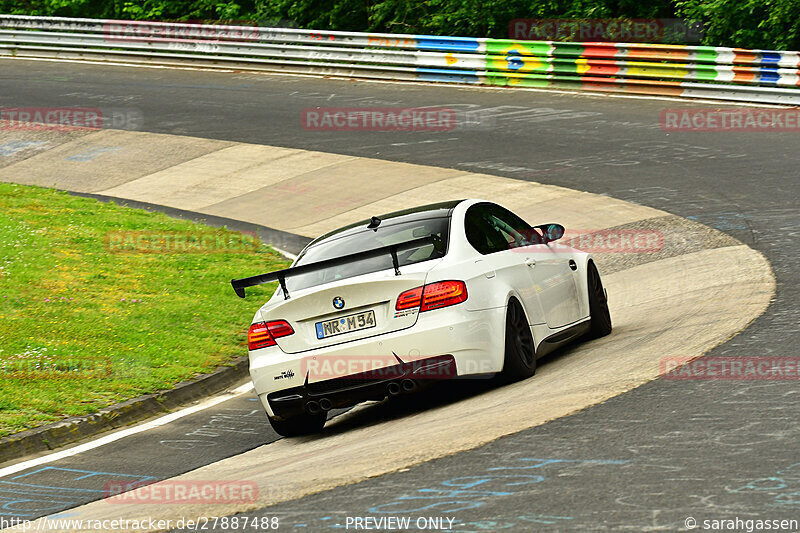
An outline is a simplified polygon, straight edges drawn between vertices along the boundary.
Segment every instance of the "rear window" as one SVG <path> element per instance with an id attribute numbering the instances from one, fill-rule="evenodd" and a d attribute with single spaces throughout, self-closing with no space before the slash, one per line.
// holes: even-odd
<path id="1" fill-rule="evenodd" d="M 335 235 L 308 248 L 298 259 L 295 266 L 313 263 L 396 244 L 432 235 L 438 236 L 443 244 L 440 252 L 431 244 L 400 251 L 397 256 L 400 267 L 443 257 L 447 249 L 450 217 L 437 217 L 407 221 L 385 221 L 375 230 L 365 228 L 355 233 L 349 232 L 345 235 Z M 368 259 L 287 278 L 286 282 L 288 291 L 302 289 L 364 274 L 393 268 L 391 256 L 388 252 L 385 256 Z"/>

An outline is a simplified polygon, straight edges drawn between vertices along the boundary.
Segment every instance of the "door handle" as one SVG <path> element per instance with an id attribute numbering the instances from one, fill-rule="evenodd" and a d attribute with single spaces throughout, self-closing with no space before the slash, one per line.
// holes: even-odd
<path id="1" fill-rule="evenodd" d="M 570 268 L 574 271 L 577 270 L 577 265 L 575 261 L 571 259 L 570 259 L 568 263 Z"/>
<path id="2" fill-rule="evenodd" d="M 536 260 L 532 258 L 526 258 L 525 260 L 525 264 L 529 267 L 534 267 L 536 264 Z"/>

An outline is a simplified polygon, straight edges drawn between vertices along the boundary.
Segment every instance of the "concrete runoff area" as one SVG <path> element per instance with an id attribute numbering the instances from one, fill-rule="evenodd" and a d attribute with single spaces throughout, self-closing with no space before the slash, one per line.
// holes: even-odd
<path id="1" fill-rule="evenodd" d="M 598 202 L 596 195 L 555 186 L 457 170 L 316 152 L 188 138 L 180 136 L 108 130 L 71 139 L 0 169 L 0 180 L 58 188 L 156 204 L 255 223 L 304 236 L 313 237 L 350 223 L 410 206 L 453 199 L 476 197 L 499 202 L 535 224 L 556 220 L 569 228 L 579 228 L 592 231 L 657 217 L 666 214 L 654 209 L 610 198 Z M 145 158 L 144 149 L 151 146 L 159 147 Z"/>
<path id="2" fill-rule="evenodd" d="M 403 417 L 372 424 L 359 423 L 376 405 L 361 406 L 333 420 L 322 435 L 297 439 L 282 439 L 181 475 L 177 480 L 244 479 L 256 482 L 260 489 L 258 501 L 236 505 L 112 505 L 102 500 L 70 510 L 71 519 L 142 519 L 151 515 L 167 519 L 195 515 L 223 515 L 252 510 L 361 481 L 486 444 L 492 440 L 542 424 L 612 398 L 658 377 L 663 357 L 698 357 L 733 336 L 766 310 L 776 288 L 769 264 L 761 254 L 720 232 L 652 208 L 596 194 L 490 175 L 364 158 L 156 134 L 105 132 L 68 140 L 1 169 L 1 180 L 29 183 L 32 175 L 48 176 L 56 187 L 160 204 L 262 224 L 310 237 L 368 216 L 433 201 L 478 196 L 505 205 L 533 223 L 558 222 L 570 228 L 590 231 L 652 223 L 651 227 L 691 227 L 693 232 L 665 233 L 664 248 L 672 250 L 655 260 L 650 254 L 597 253 L 595 257 L 606 284 L 615 330 L 610 337 L 575 346 L 542 366 L 534 378 Z M 53 172 L 73 151 L 96 154 L 81 171 Z M 144 146 L 159 146 L 160 161 L 137 165 Z M 115 151 L 101 152 L 112 140 Z M 518 401 L 522 396 L 537 406 Z M 297 164 L 282 165 L 291 157 Z M 272 163 L 280 170 L 271 174 Z"/>

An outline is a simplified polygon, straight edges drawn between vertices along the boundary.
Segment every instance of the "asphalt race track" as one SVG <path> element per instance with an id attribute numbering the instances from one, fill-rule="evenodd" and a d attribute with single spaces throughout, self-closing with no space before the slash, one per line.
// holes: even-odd
<path id="1" fill-rule="evenodd" d="M 0 62 L 0 106 L 78 106 L 133 110 L 142 117 L 141 131 L 304 149 L 479 172 L 583 190 L 655 208 L 719 229 L 766 255 L 777 281 L 775 301 L 745 331 L 711 351 L 711 356 L 798 356 L 798 286 L 796 238 L 800 233 L 798 195 L 800 139 L 793 133 L 742 132 L 712 133 L 667 133 L 658 125 L 662 109 L 716 105 L 705 103 L 540 92 L 371 83 L 296 77 L 11 60 Z M 249 513 L 280 518 L 281 528 L 313 531 L 344 527 L 347 517 L 384 516 L 453 517 L 455 531 L 602 530 L 676 530 L 685 528 L 685 519 L 800 519 L 800 420 L 797 381 L 673 381 L 658 379 L 600 404 L 454 455 Z M 67 509 L 103 495 L 73 482 L 88 475 L 118 479 L 123 475 L 163 479 L 239 454 L 276 439 L 251 395 L 246 394 L 163 428 L 118 441 L 113 457 L 101 448 L 45 465 L 34 475 L 32 470 L 0 477 L 0 497 L 8 501 L 7 491 L 48 491 L 52 506 L 34 511 L 31 518 Z M 309 107 L 438 106 L 469 112 L 469 121 L 448 132 L 314 132 L 301 128 L 301 111 Z M 488 384 L 474 384 L 466 391 L 441 390 L 444 400 L 424 396 L 376 411 L 381 418 L 413 416 L 432 402 L 483 394 Z M 212 430 L 222 420 L 227 431 Z M 208 446 L 184 441 L 216 441 Z"/>

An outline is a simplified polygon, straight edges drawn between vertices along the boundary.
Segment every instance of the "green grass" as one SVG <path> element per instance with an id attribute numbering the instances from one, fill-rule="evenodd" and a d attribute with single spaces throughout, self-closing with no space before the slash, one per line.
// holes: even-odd
<path id="1" fill-rule="evenodd" d="M 129 231 L 153 235 L 214 234 L 217 241 L 242 239 L 242 234 L 169 218 L 165 215 L 72 196 L 54 190 L 0 183 L 0 437 L 70 416 L 89 414 L 114 403 L 166 388 L 246 354 L 246 332 L 255 311 L 275 288 L 271 285 L 249 289 L 246 301 L 235 296 L 229 280 L 287 266 L 282 257 L 256 241 L 249 251 L 227 249 L 210 253 L 144 253 L 119 250 L 120 237 L 130 239 Z"/>

